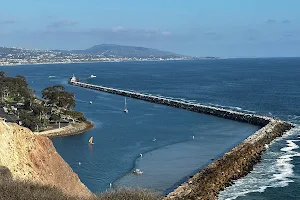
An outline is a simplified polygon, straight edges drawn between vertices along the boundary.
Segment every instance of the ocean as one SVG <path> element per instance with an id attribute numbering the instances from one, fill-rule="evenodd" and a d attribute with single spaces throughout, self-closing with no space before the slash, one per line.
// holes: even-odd
<path id="1" fill-rule="evenodd" d="M 222 155 L 260 128 L 259 127 L 183 110 L 127 98 L 129 113 L 124 113 L 124 97 L 76 87 L 68 85 L 67 81 L 73 74 L 85 82 L 123 89 L 187 100 L 204 104 L 250 113 L 254 113 L 276 117 L 292 122 L 297 126 L 283 137 L 275 140 L 263 155 L 262 162 L 255 166 L 254 171 L 220 193 L 219 199 L 299 199 L 300 173 L 299 149 L 300 123 L 300 92 L 298 88 L 300 84 L 300 58 L 263 58 L 259 59 L 232 59 L 185 61 L 139 62 L 93 63 L 38 65 L 0 67 L 4 71 L 10 76 L 23 75 L 27 78 L 29 84 L 40 96 L 40 91 L 47 86 L 58 84 L 64 85 L 68 91 L 74 92 L 76 96 L 76 109 L 83 112 L 95 125 L 94 129 L 86 133 L 52 140 L 57 150 L 79 176 L 82 182 L 93 192 L 98 192 L 108 190 L 110 182 L 115 188 L 126 186 L 151 188 L 166 193 L 178 186 L 191 175 Z M 145 173 L 140 176 L 133 175 L 132 170 L 139 167 Z M 93 135 L 95 144 L 91 148 L 86 142 Z M 93 74 L 96 78 L 88 78 Z"/>

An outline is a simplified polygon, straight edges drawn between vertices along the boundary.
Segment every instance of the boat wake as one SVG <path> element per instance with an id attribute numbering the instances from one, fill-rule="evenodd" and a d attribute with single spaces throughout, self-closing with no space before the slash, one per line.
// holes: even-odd
<path id="1" fill-rule="evenodd" d="M 235 199 L 240 196 L 246 196 L 246 194 L 254 192 L 264 192 L 267 188 L 284 187 L 288 186 L 289 182 L 295 182 L 291 179 L 294 177 L 293 168 L 294 166 L 291 162 L 294 157 L 299 157 L 300 153 L 296 150 L 300 147 L 296 144 L 298 144 L 300 140 L 294 139 L 296 135 L 300 133 L 300 127 L 297 127 L 288 132 L 284 137 L 278 139 L 270 145 L 267 151 L 263 155 L 262 162 L 258 164 L 254 167 L 253 171 L 245 177 L 235 181 L 235 184 L 225 189 L 224 191 L 220 192 L 218 199 L 221 200 L 230 200 Z"/>

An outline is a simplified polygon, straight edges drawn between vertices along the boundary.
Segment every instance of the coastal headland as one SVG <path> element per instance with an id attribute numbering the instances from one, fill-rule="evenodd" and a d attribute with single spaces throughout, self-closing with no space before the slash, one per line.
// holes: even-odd
<path id="1" fill-rule="evenodd" d="M 7 123 L 3 120 L 0 120 L 0 169 L 2 169 L 0 174 L 0 183 L 3 178 L 1 174 L 8 174 L 4 181 L 6 181 L 10 177 L 16 181 L 25 181 L 43 186 L 55 187 L 64 193 L 70 196 L 85 198 L 94 197 L 94 195 L 80 180 L 78 176 L 57 152 L 51 141 L 48 137 L 33 134 L 33 132 L 27 128 L 20 126 L 15 123 Z M 43 197 L 38 198 L 43 200 Z M 17 190 L 13 191 L 17 193 Z"/>
<path id="2" fill-rule="evenodd" d="M 93 124 L 87 120 L 81 112 L 73 110 L 76 104 L 74 94 L 66 91 L 62 85 L 57 85 L 48 87 L 42 90 L 42 98 L 35 97 L 35 91 L 29 88 L 25 77 L 18 75 L 14 77 L 6 76 L 5 72 L 1 71 L 0 74 L 0 91 L 1 95 L 0 102 L 0 117 L 6 121 L 11 122 L 15 122 L 18 124 L 28 128 L 37 134 L 51 137 L 55 137 L 71 135 L 81 133 L 90 129 L 93 128 Z"/>
<path id="3" fill-rule="evenodd" d="M 224 154 L 223 157 L 215 161 L 197 173 L 187 181 L 165 197 L 165 199 L 216 199 L 219 192 L 226 187 L 231 185 L 233 181 L 246 175 L 252 170 L 254 165 L 260 161 L 262 153 L 266 150 L 266 146 L 271 143 L 274 139 L 283 135 L 287 131 L 294 127 L 292 124 L 276 119 L 270 117 L 233 111 L 225 109 L 182 101 L 134 92 L 121 90 L 79 82 L 74 76 L 69 82 L 72 85 L 110 93 L 142 100 L 150 102 L 184 109 L 200 113 L 212 115 L 228 119 L 252 124 L 260 126 L 262 128 L 256 132 L 230 151 Z"/>

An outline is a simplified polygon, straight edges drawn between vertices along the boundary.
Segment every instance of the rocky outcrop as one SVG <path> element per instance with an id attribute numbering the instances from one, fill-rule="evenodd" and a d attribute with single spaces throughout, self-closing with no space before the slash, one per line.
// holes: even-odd
<path id="1" fill-rule="evenodd" d="M 268 144 L 277 137 L 282 136 L 285 131 L 289 130 L 293 127 L 292 125 L 279 120 L 271 120 L 270 123 L 249 137 L 240 144 L 227 153 L 221 158 L 212 163 L 195 175 L 172 192 L 164 200 L 175 199 L 216 199 L 218 193 L 226 187 L 231 185 L 233 180 L 236 180 L 248 174 L 252 170 L 254 165 L 260 161 L 262 152 L 265 151 L 265 145 Z"/>
<path id="2" fill-rule="evenodd" d="M 79 134 L 87 131 L 93 128 L 94 126 L 92 122 L 87 121 L 85 122 L 75 123 L 71 123 L 67 126 L 60 128 L 39 132 L 33 132 L 37 135 L 41 135 L 46 136 L 50 138 L 58 137 L 62 137 L 72 135 Z"/>
<path id="3" fill-rule="evenodd" d="M 6 123 L 1 120 L 0 123 L 0 166 L 4 166 L 8 168 L 14 180 L 28 180 L 34 183 L 45 185 L 55 186 L 67 194 L 72 196 L 87 197 L 94 196 L 79 179 L 77 174 L 74 173 L 70 167 L 56 151 L 50 139 L 46 137 L 33 134 L 29 129 L 20 126 L 14 123 Z M 5 173 L 5 168 L 3 168 L 1 172 Z"/>

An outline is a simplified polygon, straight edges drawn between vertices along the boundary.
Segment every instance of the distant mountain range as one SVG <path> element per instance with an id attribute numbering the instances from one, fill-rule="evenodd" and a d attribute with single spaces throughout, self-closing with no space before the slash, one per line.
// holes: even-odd
<path id="1" fill-rule="evenodd" d="M 105 57 L 121 57 L 134 58 L 132 57 L 141 58 L 152 58 L 150 57 L 159 58 L 173 58 L 188 57 L 190 56 L 185 56 L 170 52 L 149 48 L 133 46 L 128 46 L 112 44 L 100 44 L 84 50 L 78 50 L 64 51 L 79 54 L 100 55 L 101 55 Z M 59 51 L 61 50 L 57 50 L 55 51 Z"/>
<path id="2" fill-rule="evenodd" d="M 119 45 L 111 44 L 100 44 L 84 50 L 46 50 L 34 49 L 14 48 L 0 47 L 0 65 L 36 64 L 49 63 L 67 63 L 90 62 L 108 62 L 131 61 L 167 60 L 180 60 L 203 59 L 217 59 L 217 57 L 194 57 L 181 55 L 174 53 L 159 50 L 150 48 L 130 46 Z"/>

